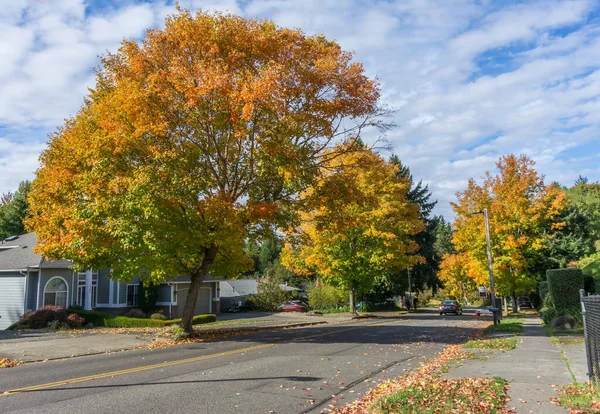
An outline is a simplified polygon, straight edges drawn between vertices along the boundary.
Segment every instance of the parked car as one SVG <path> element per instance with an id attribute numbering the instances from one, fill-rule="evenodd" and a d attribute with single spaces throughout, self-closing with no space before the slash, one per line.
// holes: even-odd
<path id="1" fill-rule="evenodd" d="M 528 308 L 533 309 L 533 306 L 529 298 L 530 297 L 523 296 L 517 298 L 517 303 L 519 308 Z"/>
<path id="2" fill-rule="evenodd" d="M 307 308 L 305 304 L 300 301 L 293 300 L 295 301 L 289 301 L 281 305 L 280 304 L 280 309 L 285 312 L 306 312 Z"/>
<path id="3" fill-rule="evenodd" d="M 440 303 L 439 310 L 439 314 L 441 315 L 449 313 L 453 313 L 457 315 L 462 315 L 462 308 L 461 304 L 457 301 L 453 300 L 445 300 Z"/>
<path id="4" fill-rule="evenodd" d="M 490 309 L 486 308 L 477 308 L 475 312 L 475 316 L 493 316 L 493 312 Z"/>

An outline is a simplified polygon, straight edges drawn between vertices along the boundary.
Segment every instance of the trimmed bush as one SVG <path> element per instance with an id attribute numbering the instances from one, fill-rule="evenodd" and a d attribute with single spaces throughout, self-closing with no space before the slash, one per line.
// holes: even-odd
<path id="1" fill-rule="evenodd" d="M 548 326 L 551 326 L 554 319 L 563 316 L 569 316 L 574 318 L 581 323 L 582 319 L 581 311 L 577 309 L 565 310 L 560 312 L 553 308 L 545 308 L 540 311 L 541 313 L 544 324 Z"/>
<path id="2" fill-rule="evenodd" d="M 160 320 L 166 320 L 168 319 L 164 314 L 160 313 L 155 313 L 150 316 L 151 319 Z"/>
<path id="3" fill-rule="evenodd" d="M 68 311 L 74 313 L 82 317 L 89 323 L 94 326 L 105 326 L 104 321 L 109 318 L 115 317 L 116 316 L 101 312 L 93 311 L 82 310 L 74 308 L 69 308 Z"/>
<path id="4" fill-rule="evenodd" d="M 56 320 L 59 325 L 66 322 L 67 318 L 67 314 L 65 309 L 59 306 L 47 305 L 35 311 L 27 313 L 21 317 L 18 323 L 18 328 L 39 329 L 46 328 Z"/>
<path id="5" fill-rule="evenodd" d="M 126 315 L 127 317 L 132 318 L 145 318 L 146 316 L 145 312 L 140 309 L 135 308 L 130 310 L 129 310 Z"/>
<path id="6" fill-rule="evenodd" d="M 162 327 L 179 324 L 181 323 L 181 318 L 177 319 L 168 320 L 141 318 L 130 318 L 126 316 L 118 316 L 100 312 L 70 309 L 70 311 L 83 317 L 89 323 L 91 323 L 95 326 L 101 326 L 123 328 L 148 327 Z M 193 324 L 195 325 L 213 322 L 216 322 L 216 315 L 212 314 L 202 314 L 193 317 Z"/>
<path id="7" fill-rule="evenodd" d="M 79 315 L 75 313 L 71 313 L 67 318 L 67 325 L 71 328 L 80 328 L 86 323 L 85 318 L 84 318 Z"/>
<path id="8" fill-rule="evenodd" d="M 541 298 L 545 298 L 547 293 L 549 292 L 548 289 L 548 282 L 546 281 L 540 281 L 538 291 L 539 291 L 539 295 Z"/>
<path id="9" fill-rule="evenodd" d="M 551 295 L 554 308 L 559 312 L 580 308 L 580 303 L 579 290 L 583 288 L 583 274 L 580 269 L 572 268 L 566 269 L 553 269 L 547 271 L 548 288 Z"/>

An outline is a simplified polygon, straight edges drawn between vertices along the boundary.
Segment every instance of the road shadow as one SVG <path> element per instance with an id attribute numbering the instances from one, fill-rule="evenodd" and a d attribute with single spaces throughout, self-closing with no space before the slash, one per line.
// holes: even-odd
<path id="1" fill-rule="evenodd" d="M 335 343 L 391 345 L 414 344 L 426 342 L 445 344 L 460 344 L 483 334 L 483 326 L 465 326 L 469 320 L 467 316 L 449 317 L 437 317 L 436 321 L 440 321 L 446 325 L 431 325 L 431 319 L 434 315 L 429 318 L 417 318 L 380 319 L 370 320 L 368 322 L 349 325 L 318 325 L 296 329 L 280 329 L 241 335 L 233 335 L 227 338 L 222 338 L 196 344 L 187 344 L 189 348 L 208 342 L 272 343 L 283 343 L 287 342 L 300 343 L 315 343 L 322 344 Z M 481 321 L 476 317 L 472 316 L 474 320 Z"/>
<path id="2" fill-rule="evenodd" d="M 93 385 L 85 386 L 63 387 L 52 387 L 40 389 L 26 389 L 14 393 L 28 393 L 45 392 L 60 391 L 79 390 L 96 389 L 119 388 L 124 388 L 142 386 L 170 385 L 179 384 L 195 384 L 212 383 L 244 381 L 275 380 L 283 380 L 301 382 L 314 382 L 324 380 L 320 377 L 304 376 L 276 376 L 272 377 L 238 378 L 230 378 L 206 380 L 172 381 L 161 381 L 145 382 L 121 384 Z"/>

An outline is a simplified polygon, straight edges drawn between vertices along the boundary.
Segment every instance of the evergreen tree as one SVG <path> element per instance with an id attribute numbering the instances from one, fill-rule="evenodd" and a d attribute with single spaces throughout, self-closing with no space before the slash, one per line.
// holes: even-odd
<path id="1" fill-rule="evenodd" d="M 31 181 L 24 181 L 19 184 L 17 191 L 13 194 L 9 192 L 3 195 L 0 200 L 0 240 L 14 235 L 20 235 L 25 233 L 25 229 L 23 224 L 23 220 L 27 215 L 29 206 L 27 199 L 31 186 Z"/>
<path id="2" fill-rule="evenodd" d="M 420 209 L 420 218 L 423 222 L 425 226 L 425 230 L 413 236 L 413 240 L 419 245 L 419 249 L 416 253 L 424 258 L 425 262 L 414 266 L 411 270 L 411 282 L 413 290 L 423 290 L 430 287 L 434 292 L 440 285 L 439 280 L 437 275 L 440 259 L 436 257 L 434 246 L 436 239 L 436 230 L 438 218 L 430 216 L 433 209 L 437 203 L 437 200 L 432 200 L 432 194 L 427 185 L 423 184 L 421 179 L 416 184 L 408 166 L 403 164 L 395 154 L 390 157 L 390 163 L 398 167 L 397 177 L 407 178 L 412 186 L 407 195 L 408 201 L 418 205 Z M 406 270 L 402 270 L 398 276 L 393 278 L 403 279 L 408 277 Z M 400 285 L 400 283 L 395 283 L 392 285 Z"/>

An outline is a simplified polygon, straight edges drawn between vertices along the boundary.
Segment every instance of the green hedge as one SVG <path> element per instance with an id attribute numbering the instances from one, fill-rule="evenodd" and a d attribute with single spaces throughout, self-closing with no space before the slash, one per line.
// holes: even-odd
<path id="1" fill-rule="evenodd" d="M 122 328 L 143 327 L 163 327 L 182 323 L 181 322 L 181 318 L 169 320 L 161 320 L 146 318 L 131 318 L 123 316 L 112 315 L 107 313 L 74 309 L 69 309 L 69 312 L 75 313 L 85 318 L 86 323 L 91 323 L 95 326 L 101 326 Z M 216 315 L 212 314 L 202 314 L 193 317 L 193 324 L 195 325 L 213 322 L 216 322 Z"/>
<path id="2" fill-rule="evenodd" d="M 557 269 L 547 270 L 547 274 L 548 288 L 552 298 L 552 301 L 557 312 L 580 308 L 580 301 L 579 290 L 584 287 L 582 269 L 569 268 L 567 269 Z"/>
<path id="3" fill-rule="evenodd" d="M 551 327 L 552 320 L 559 316 L 571 316 L 577 319 L 582 324 L 582 315 L 580 309 L 574 309 L 559 311 L 553 308 L 545 308 L 540 311 L 541 313 L 544 324 Z"/>
<path id="4" fill-rule="evenodd" d="M 538 287 L 539 294 L 542 299 L 545 298 L 545 297 L 548 292 L 548 282 L 546 281 L 540 281 L 539 284 L 539 289 Z"/>

